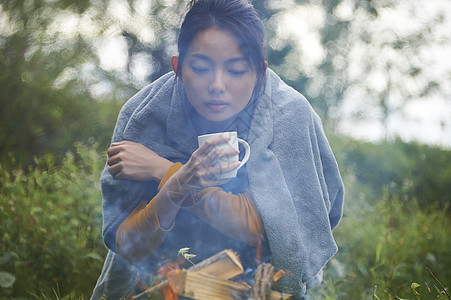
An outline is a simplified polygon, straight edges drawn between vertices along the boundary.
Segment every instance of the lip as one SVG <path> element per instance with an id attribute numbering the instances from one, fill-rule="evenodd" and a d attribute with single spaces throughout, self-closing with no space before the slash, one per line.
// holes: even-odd
<path id="1" fill-rule="evenodd" d="M 219 112 L 225 109 L 229 104 L 227 102 L 221 101 L 209 101 L 211 102 L 207 102 L 206 105 L 210 110 L 215 112 Z"/>

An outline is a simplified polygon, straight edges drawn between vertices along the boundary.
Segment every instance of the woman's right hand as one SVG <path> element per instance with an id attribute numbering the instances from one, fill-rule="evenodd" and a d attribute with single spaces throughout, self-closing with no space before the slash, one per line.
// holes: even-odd
<path id="1" fill-rule="evenodd" d="M 113 143 L 111 147 L 107 150 L 109 170 L 110 174 L 117 179 L 127 179 L 143 181 L 146 180 L 152 180 L 161 181 L 161 180 L 166 172 L 172 164 L 170 161 L 160 156 L 156 153 L 142 144 L 125 140 L 123 141 Z"/>

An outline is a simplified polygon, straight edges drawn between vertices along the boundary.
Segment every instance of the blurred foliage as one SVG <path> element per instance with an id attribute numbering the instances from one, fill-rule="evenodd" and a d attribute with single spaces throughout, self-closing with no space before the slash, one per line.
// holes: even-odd
<path id="1" fill-rule="evenodd" d="M 6 165 L 10 155 L 23 164 L 30 164 L 34 154 L 54 153 L 59 160 L 75 141 L 85 141 L 93 135 L 102 147 L 106 149 L 119 108 L 132 94 L 170 69 L 170 56 L 176 53 L 176 38 L 187 0 L 156 0 L 150 1 L 128 0 L 39 1 L 33 0 L 5 0 L 0 3 L 0 60 L 2 92 L 0 96 L 0 160 Z M 443 94 L 444 87 L 441 82 L 425 70 L 424 62 L 419 55 L 439 42 L 446 43 L 445 37 L 436 37 L 435 31 L 445 20 L 444 15 L 432 15 L 408 33 L 384 27 L 380 18 L 393 11 L 405 11 L 414 19 L 418 13 L 416 9 L 402 10 L 407 1 L 359 0 L 346 1 L 330 0 L 315 1 L 311 0 L 292 1 L 252 1 L 263 21 L 267 34 L 268 56 L 269 63 L 288 83 L 306 96 L 323 119 L 327 128 L 333 132 L 343 116 L 350 117 L 341 111 L 345 99 L 357 97 L 365 102 L 351 115 L 356 118 L 380 119 L 383 123 L 407 101 L 427 96 L 433 93 Z M 304 19 L 310 31 L 304 42 L 295 25 L 283 23 L 284 17 L 294 12 L 306 17 L 312 12 L 313 17 Z M 382 73 L 382 86 L 375 87 L 369 79 Z M 320 58 L 313 62 L 307 63 L 312 53 Z M 363 57 L 355 54 L 357 48 L 366 51 Z M 399 104 L 392 106 L 392 97 L 397 95 Z M 299 45 L 311 41 L 307 48 Z"/>
<path id="2" fill-rule="evenodd" d="M 67 153 L 60 166 L 55 166 L 55 158 L 49 154 L 35 159 L 35 166 L 25 170 L 19 167 L 9 172 L 0 165 L 0 270 L 10 281 L 5 281 L 0 277 L 0 299 L 21 297 L 28 298 L 32 295 L 53 295 L 53 290 L 64 296 L 74 291 L 88 298 L 99 275 L 106 252 L 101 235 L 102 222 L 101 207 L 98 200 L 101 199 L 99 178 L 104 162 L 103 157 L 99 156 L 96 144 L 87 145 L 77 144 L 75 154 Z"/>
<path id="3" fill-rule="evenodd" d="M 352 198 L 372 201 L 383 198 L 409 202 L 415 200 L 421 209 L 432 206 L 451 211 L 451 165 L 451 151 L 432 146 L 413 143 L 406 143 L 399 139 L 389 142 L 372 143 L 357 141 L 342 136 L 338 138 L 332 138 L 333 147 L 342 170 L 348 178 L 347 186 L 358 185 L 360 189 L 350 189 L 358 194 L 347 195 Z"/>
<path id="4" fill-rule="evenodd" d="M 144 85 L 170 70 L 169 59 L 174 50 L 177 29 L 180 23 L 184 2 L 178 1 L 169 7 L 164 1 L 145 2 L 133 1 L 53 1 L 15 0 L 0 2 L 0 20 L 3 25 L 0 31 L 0 67 L 3 71 L 0 75 L 0 84 L 3 90 L 0 96 L 1 113 L 0 118 L 0 159 L 6 167 L 11 157 L 22 165 L 33 164 L 32 156 L 53 153 L 59 161 L 75 141 L 84 141 L 94 136 L 104 150 L 107 146 L 121 105 L 134 93 Z M 102 62 L 111 50 L 111 41 L 126 42 L 127 56 L 122 58 L 125 68 L 112 68 Z M 146 75 L 136 78 L 136 69 L 140 69 Z"/>
<path id="5" fill-rule="evenodd" d="M 349 200 L 346 204 L 345 215 L 334 233 L 339 247 L 339 251 L 326 267 L 324 276 L 325 280 L 321 288 L 316 288 L 312 293 L 315 299 L 448 299 L 444 293 L 442 287 L 430 273 L 427 268 L 431 270 L 440 283 L 449 289 L 451 282 L 451 241 L 447 230 L 451 225 L 449 214 L 432 206 L 427 209 L 421 209 L 413 198 L 408 202 L 403 199 L 384 199 L 375 202 L 371 209 L 362 209 L 361 204 Z M 411 287 L 413 282 L 421 285 L 415 290 L 420 294 L 416 296 Z"/>
<path id="6" fill-rule="evenodd" d="M 6 167 L 11 157 L 20 164 L 31 164 L 33 155 L 41 155 L 45 153 L 53 153 L 60 160 L 76 140 L 85 141 L 93 135 L 103 144 L 109 143 L 109 135 L 112 130 L 119 106 L 112 102 L 107 105 L 94 99 L 87 91 L 87 85 L 74 75 L 68 78 L 67 74 L 81 70 L 88 62 L 87 57 L 93 57 L 92 52 L 87 43 L 79 37 L 69 40 L 50 32 L 51 22 L 54 17 L 66 11 L 84 11 L 90 1 L 80 1 L 75 4 L 70 1 L 49 2 L 45 1 L 3 1 L 0 5 L 0 12 L 4 18 L 9 18 L 9 31 L 5 28 L 0 38 L 0 68 L 3 70 L 0 75 L 0 83 L 2 90 L 0 97 L 1 112 L 0 123 L 0 160 Z M 59 81 L 64 73 L 66 78 L 64 82 Z"/>
<path id="7" fill-rule="evenodd" d="M 414 143 L 407 143 L 397 140 L 392 142 L 370 143 L 354 140 L 342 136 L 328 135 L 336 156 L 346 186 L 344 216 L 334 233 L 339 249 L 338 253 L 326 266 L 323 285 L 312 291 L 313 299 L 448 299 L 440 284 L 449 289 L 451 282 L 451 240 L 448 235 L 451 224 L 451 185 L 451 151 Z M 416 288 L 417 295 L 412 288 L 413 283 L 421 285 Z"/>

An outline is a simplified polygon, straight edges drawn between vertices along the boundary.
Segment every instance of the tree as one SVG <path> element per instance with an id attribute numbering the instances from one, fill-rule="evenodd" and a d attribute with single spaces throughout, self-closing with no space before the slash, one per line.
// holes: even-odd
<path id="1" fill-rule="evenodd" d="M 345 119 L 366 120 L 375 120 L 383 124 L 386 130 L 392 116 L 401 112 L 405 104 L 414 100 L 427 100 L 432 96 L 449 99 L 449 83 L 450 69 L 441 68 L 440 64 L 430 52 L 450 43 L 447 24 L 445 1 L 426 2 L 420 1 L 351 0 L 347 1 L 329 0 L 318 1 L 306 0 L 305 1 L 267 1 L 257 7 L 274 7 L 277 11 L 267 20 L 268 44 L 272 49 L 289 49 L 280 57 L 276 57 L 275 69 L 291 85 L 306 95 L 325 122 L 329 129 L 336 129 Z"/>
<path id="2" fill-rule="evenodd" d="M 92 136 L 99 140 L 101 147 L 106 147 L 120 106 L 136 91 L 170 69 L 169 57 L 176 52 L 176 37 L 187 1 L 177 0 L 139 1 L 135 0 L 43 1 L 7 0 L 0 3 L 0 67 L 5 71 L 0 74 L 2 112 L 0 122 L 0 161 L 8 161 L 11 154 L 21 163 L 31 163 L 33 155 L 52 152 L 62 157 L 75 140 L 84 140 Z M 443 28 L 446 18 L 442 11 L 436 11 L 420 16 L 428 2 L 415 1 L 357 0 L 286 1 L 254 0 L 253 4 L 261 15 L 267 33 L 268 59 L 271 67 L 291 85 L 306 96 L 323 119 L 327 128 L 335 130 L 347 119 L 375 119 L 387 125 L 392 115 L 401 110 L 404 104 L 413 99 L 427 99 L 432 93 L 450 99 L 446 92 L 450 70 L 436 71 L 427 54 L 430 48 L 450 41 Z M 391 16 L 423 21 L 407 29 L 390 24 Z"/>
<path id="3" fill-rule="evenodd" d="M 146 83 L 158 77 L 169 69 L 169 53 L 176 37 L 174 31 L 181 17 L 176 17 L 179 12 L 159 1 L 150 2 L 101 0 L 95 1 L 14 1 L 3 1 L 0 5 L 0 20 L 4 25 L 0 31 L 0 68 L 5 71 L 0 74 L 0 84 L 3 90 L 0 96 L 1 113 L 0 124 L 0 161 L 7 162 L 12 158 L 20 164 L 33 163 L 33 156 L 49 152 L 61 157 L 71 149 L 75 141 L 95 137 L 104 148 L 108 144 L 118 111 L 122 103 Z M 105 54 L 113 40 L 125 43 L 126 54 L 115 65 L 105 60 Z M 145 69 L 151 70 L 142 79 L 136 74 Z M 172 4 L 182 7 L 182 0 Z"/>
<path id="4" fill-rule="evenodd" d="M 0 6 L 0 16 L 5 25 L 0 35 L 0 67 L 2 71 L 0 77 L 0 84 L 3 90 L 0 96 L 0 104 L 2 108 L 0 123 L 0 160 L 6 165 L 11 157 L 21 164 L 31 163 L 33 155 L 38 155 L 47 152 L 52 152 L 62 157 L 77 139 L 85 139 L 91 136 L 98 136 L 100 130 L 105 129 L 105 122 L 97 114 L 100 105 L 87 92 L 87 86 L 80 80 L 82 68 L 93 60 L 92 52 L 80 33 L 71 39 L 66 38 L 63 28 L 58 28 L 58 19 L 83 13 L 88 9 L 90 1 L 78 1 L 75 5 L 70 1 L 49 2 L 39 1 L 5 1 Z"/>

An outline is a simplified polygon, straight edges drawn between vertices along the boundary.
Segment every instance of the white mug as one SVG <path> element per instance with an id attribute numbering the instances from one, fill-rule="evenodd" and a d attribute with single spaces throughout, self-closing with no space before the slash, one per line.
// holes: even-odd
<path id="1" fill-rule="evenodd" d="M 237 137 L 237 132 L 221 132 L 217 133 L 209 134 L 198 136 L 198 141 L 199 147 L 209 138 L 215 136 L 222 135 L 226 135 L 230 137 L 230 140 L 226 143 L 216 145 L 214 149 L 222 149 L 231 147 L 238 150 L 238 143 L 240 143 L 244 146 L 245 150 L 245 155 L 239 167 L 233 170 L 229 171 L 216 175 L 216 179 L 226 179 L 235 178 L 239 169 L 248 161 L 250 154 L 250 147 L 248 143 L 244 140 Z M 218 165 L 226 165 L 234 162 L 239 160 L 238 154 L 230 156 L 224 157 L 218 160 Z"/>

